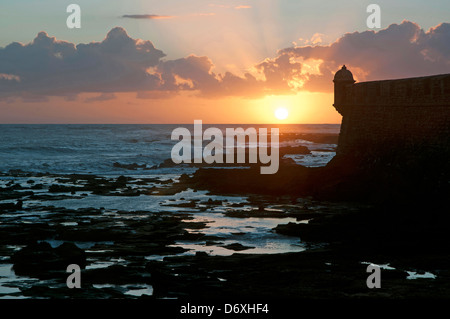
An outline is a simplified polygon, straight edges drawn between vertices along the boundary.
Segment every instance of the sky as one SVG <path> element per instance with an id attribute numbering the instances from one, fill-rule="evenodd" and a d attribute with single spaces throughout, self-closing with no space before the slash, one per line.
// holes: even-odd
<path id="1" fill-rule="evenodd" d="M 393 0 L 387 1 L 343 0 L 339 1 L 305 0 L 172 0 L 162 1 L 70 0 L 0 0 L 0 123 L 191 123 L 198 118 L 207 123 L 340 123 L 341 117 L 333 107 L 333 74 L 345 63 L 357 81 L 365 81 L 450 73 L 450 2 L 446 0 Z M 370 30 L 366 23 L 367 5 L 377 3 L 381 9 L 381 28 Z M 81 7 L 81 28 L 68 29 L 66 7 L 73 2 Z M 281 107 L 288 110 L 289 116 L 282 120 L 275 118 L 274 111 Z"/>

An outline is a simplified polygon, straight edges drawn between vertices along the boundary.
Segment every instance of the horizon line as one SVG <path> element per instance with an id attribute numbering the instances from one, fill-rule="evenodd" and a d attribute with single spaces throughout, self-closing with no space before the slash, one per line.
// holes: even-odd
<path id="1" fill-rule="evenodd" d="M 192 123 L 0 123 L 0 125 L 194 125 L 193 121 Z M 202 124 L 209 125 L 341 125 L 341 123 L 210 123 L 202 122 Z"/>

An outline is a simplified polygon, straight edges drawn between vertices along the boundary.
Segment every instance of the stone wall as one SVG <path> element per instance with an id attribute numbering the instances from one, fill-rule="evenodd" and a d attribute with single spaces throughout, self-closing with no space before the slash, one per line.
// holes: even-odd
<path id="1" fill-rule="evenodd" d="M 343 116 L 337 154 L 361 157 L 371 160 L 381 160 L 390 155 L 403 156 L 407 153 L 409 157 L 419 157 L 434 156 L 438 154 L 449 157 L 450 153 L 450 74 L 394 80 L 375 81 L 341 85 L 335 94 L 340 95 L 339 104 L 335 106 Z"/>

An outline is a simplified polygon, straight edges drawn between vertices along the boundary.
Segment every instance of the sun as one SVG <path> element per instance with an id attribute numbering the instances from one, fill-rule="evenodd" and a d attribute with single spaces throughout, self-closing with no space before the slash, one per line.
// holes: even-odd
<path id="1" fill-rule="evenodd" d="M 284 120 L 288 117 L 289 113 L 287 109 L 283 107 L 280 107 L 275 110 L 275 117 L 279 120 Z"/>

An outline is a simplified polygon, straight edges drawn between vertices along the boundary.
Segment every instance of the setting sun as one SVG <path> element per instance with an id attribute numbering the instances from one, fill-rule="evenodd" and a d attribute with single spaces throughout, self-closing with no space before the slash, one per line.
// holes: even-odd
<path id="1" fill-rule="evenodd" d="M 275 109 L 275 117 L 280 120 L 285 120 L 288 116 L 289 113 L 287 109 L 282 107 Z"/>

